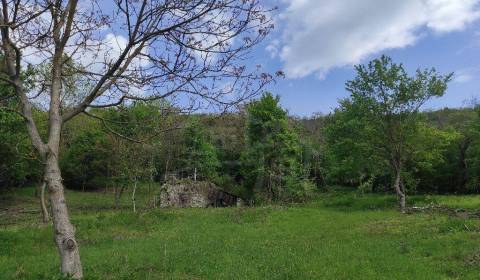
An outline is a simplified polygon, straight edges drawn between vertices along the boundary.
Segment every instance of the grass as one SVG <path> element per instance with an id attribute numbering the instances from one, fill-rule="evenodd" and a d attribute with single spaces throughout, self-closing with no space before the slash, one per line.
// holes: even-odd
<path id="1" fill-rule="evenodd" d="M 113 210 L 113 195 L 108 193 L 92 193 L 66 192 L 81 249 L 81 255 L 86 279 L 477 279 L 480 274 L 480 220 L 465 219 L 432 213 L 400 214 L 394 209 L 395 199 L 389 195 L 370 194 L 359 196 L 355 192 L 334 190 L 321 194 L 311 202 L 297 205 L 242 208 L 175 209 L 147 209 L 150 196 L 143 186 L 140 190 L 139 199 L 144 207 L 136 214 L 130 210 L 128 193 L 123 197 L 121 210 Z M 0 227 L 0 279 L 58 279 L 58 256 L 52 240 L 52 227 L 39 224 L 39 218 L 37 214 L 22 214 Z M 433 203 L 467 209 L 480 207 L 480 196 L 414 196 L 409 200 L 418 206 Z M 28 188 L 2 198 L 1 203 L 9 201 L 11 207 L 34 209 L 38 202 L 33 198 L 34 189 Z"/>

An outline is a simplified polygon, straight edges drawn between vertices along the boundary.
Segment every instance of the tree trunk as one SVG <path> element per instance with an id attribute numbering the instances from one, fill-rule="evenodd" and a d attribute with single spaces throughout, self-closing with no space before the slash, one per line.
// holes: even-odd
<path id="1" fill-rule="evenodd" d="M 65 199 L 64 190 L 61 174 L 58 163 L 58 159 L 54 153 L 49 153 L 46 160 L 45 171 L 45 180 L 48 187 L 51 206 L 54 229 L 54 239 L 61 258 L 61 271 L 63 275 L 69 276 L 75 279 L 81 279 L 83 275 L 79 252 L 79 248 L 75 238 L 75 230 L 70 221 Z"/>
<path id="2" fill-rule="evenodd" d="M 406 201 L 405 193 L 402 187 L 401 174 L 401 170 L 400 165 L 397 165 L 395 168 L 395 177 L 394 188 L 397 194 L 397 195 L 399 202 L 400 211 L 403 213 L 405 213 Z"/>
<path id="3" fill-rule="evenodd" d="M 116 183 L 114 183 L 115 185 L 113 186 L 114 190 L 114 205 L 115 209 L 118 209 L 118 187 Z"/>
<path id="4" fill-rule="evenodd" d="M 470 143 L 470 139 L 466 138 L 460 143 L 459 148 L 459 169 L 456 182 L 452 185 L 452 189 L 450 191 L 456 192 L 457 190 L 455 187 L 459 186 L 458 187 L 458 192 L 459 190 L 462 194 L 467 192 L 467 187 L 466 187 L 468 180 L 468 167 L 466 157 L 467 159 L 467 150 L 469 149 Z"/>
<path id="5" fill-rule="evenodd" d="M 164 181 L 167 182 L 168 176 L 168 169 L 169 161 L 170 157 L 168 156 L 166 161 L 165 168 Z"/>
<path id="6" fill-rule="evenodd" d="M 116 183 L 115 188 L 115 209 L 119 209 L 120 205 L 120 200 L 123 193 L 124 187 L 123 185 L 119 188 Z"/>
<path id="7" fill-rule="evenodd" d="M 136 197 L 135 197 L 137 185 L 137 181 L 135 178 L 134 185 L 134 186 L 132 194 L 132 200 L 133 208 L 133 212 L 136 213 Z"/>
<path id="8" fill-rule="evenodd" d="M 42 214 L 42 219 L 44 223 L 48 223 L 50 219 L 50 217 L 46 204 L 45 197 L 45 193 L 46 185 L 45 181 L 41 184 L 40 189 L 40 203 Z"/>

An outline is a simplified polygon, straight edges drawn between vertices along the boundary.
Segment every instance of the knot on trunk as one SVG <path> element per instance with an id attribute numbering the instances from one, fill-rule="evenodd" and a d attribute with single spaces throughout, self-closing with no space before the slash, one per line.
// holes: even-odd
<path id="1" fill-rule="evenodd" d="M 65 238 L 63 241 L 64 248 L 71 251 L 71 250 L 75 249 L 76 245 L 76 241 L 72 238 Z"/>

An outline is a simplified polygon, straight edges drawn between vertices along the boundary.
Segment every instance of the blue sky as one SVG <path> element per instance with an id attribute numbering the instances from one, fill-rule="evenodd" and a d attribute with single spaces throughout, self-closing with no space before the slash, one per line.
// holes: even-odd
<path id="1" fill-rule="evenodd" d="M 307 116 L 317 113 L 327 113 L 337 106 L 337 99 L 349 96 L 344 87 L 345 81 L 354 77 L 353 64 L 364 63 L 383 54 L 389 55 L 397 62 L 403 63 L 408 70 L 413 72 L 417 68 L 434 67 L 442 73 L 455 72 L 457 77 L 450 84 L 446 95 L 425 105 L 424 109 L 463 106 L 467 100 L 480 96 L 480 9 L 478 0 L 361 0 L 354 2 L 347 0 L 286 0 L 273 2 L 279 7 L 273 16 L 276 23 L 275 32 L 252 54 L 256 64 L 262 64 L 267 71 L 274 72 L 280 69 L 286 71 L 287 77 L 266 89 L 280 95 L 282 104 L 292 115 Z"/>

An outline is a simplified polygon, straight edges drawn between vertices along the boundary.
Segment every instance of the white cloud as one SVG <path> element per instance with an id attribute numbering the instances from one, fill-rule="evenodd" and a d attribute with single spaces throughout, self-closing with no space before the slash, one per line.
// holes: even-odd
<path id="1" fill-rule="evenodd" d="M 467 25 L 480 17 L 479 0 L 334 0 L 289 0 L 285 10 L 279 16 L 277 22 L 281 24 L 283 34 L 280 46 L 275 43 L 266 48 L 272 54 L 278 54 L 284 63 L 284 70 L 289 78 L 299 78 L 307 75 L 314 74 L 321 78 L 332 68 L 355 64 L 370 55 L 378 53 L 388 49 L 401 48 L 413 45 L 422 37 L 432 32 L 440 34 L 464 29 Z"/>
<path id="2" fill-rule="evenodd" d="M 480 68 L 473 67 L 471 68 L 467 68 L 458 70 L 455 72 L 454 79 L 453 81 L 456 83 L 467 83 L 471 81 L 477 76 L 478 76 Z"/>
<path id="3" fill-rule="evenodd" d="M 455 77 L 454 81 L 458 83 L 465 83 L 470 81 L 474 78 L 473 77 L 471 74 L 467 73 L 458 73 Z"/>
<path id="4" fill-rule="evenodd" d="M 265 49 L 268 53 L 269 51 L 270 56 L 273 58 L 277 56 L 279 52 L 279 48 L 280 42 L 278 39 L 273 39 L 266 47 Z"/>

